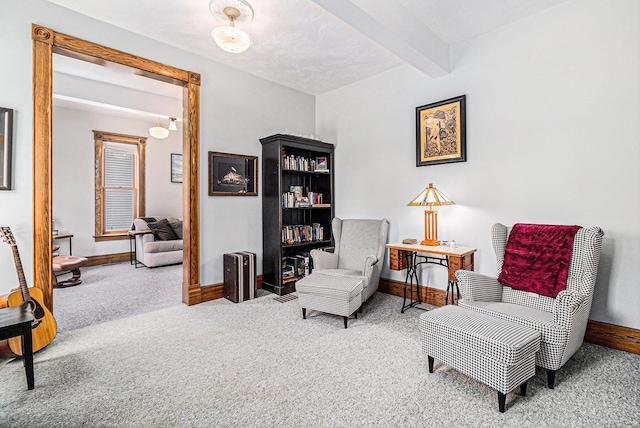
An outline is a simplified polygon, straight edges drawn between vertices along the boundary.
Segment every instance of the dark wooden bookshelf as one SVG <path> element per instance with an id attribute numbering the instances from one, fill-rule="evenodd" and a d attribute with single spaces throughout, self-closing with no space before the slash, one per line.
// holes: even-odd
<path id="1" fill-rule="evenodd" d="M 334 197 L 334 145 L 313 139 L 281 134 L 277 134 L 259 140 L 262 145 L 262 186 L 263 254 L 262 288 L 282 296 L 295 291 L 295 279 L 283 279 L 283 259 L 307 253 L 314 249 L 332 246 L 331 221 L 335 214 Z M 291 186 L 302 186 L 304 197 L 309 192 L 322 193 L 322 203 L 329 206 L 309 207 L 283 206 L 283 194 L 290 192 Z M 323 239 L 310 240 L 303 242 L 283 242 L 283 229 L 289 226 L 311 226 L 319 224 L 323 230 Z M 311 162 L 318 158 L 325 158 L 328 172 L 318 172 L 312 169 Z M 286 168 L 283 153 L 290 160 L 292 156 L 296 160 Z M 298 166 L 306 166 L 311 170 L 297 170 Z"/>

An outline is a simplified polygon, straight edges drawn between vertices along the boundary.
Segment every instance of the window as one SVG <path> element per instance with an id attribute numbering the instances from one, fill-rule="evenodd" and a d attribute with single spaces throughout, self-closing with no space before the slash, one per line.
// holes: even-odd
<path id="1" fill-rule="evenodd" d="M 97 131 L 93 131 L 95 144 L 95 241 L 125 239 L 135 218 L 144 216 L 145 209 L 144 188 L 145 143 L 147 138 Z"/>

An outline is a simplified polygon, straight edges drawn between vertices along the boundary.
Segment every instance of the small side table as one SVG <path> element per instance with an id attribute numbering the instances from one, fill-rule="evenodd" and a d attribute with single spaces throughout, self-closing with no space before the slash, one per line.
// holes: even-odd
<path id="1" fill-rule="evenodd" d="M 72 234 L 61 234 L 57 235 L 52 235 L 52 241 L 64 239 L 68 239 L 69 243 L 69 254 L 71 257 L 72 253 L 72 238 L 75 236 Z"/>
<path id="2" fill-rule="evenodd" d="M 32 333 L 32 324 L 34 317 L 30 309 L 29 305 L 23 305 L 21 306 L 9 307 L 0 309 L 0 340 L 9 339 L 18 336 L 22 336 L 22 351 L 23 361 L 26 373 L 28 390 L 34 389 L 34 375 L 33 356 Z"/>
<path id="3" fill-rule="evenodd" d="M 154 232 L 151 230 L 130 230 L 128 232 L 130 251 L 130 264 L 135 266 L 136 268 L 140 265 L 144 266 L 144 264 L 138 261 L 137 256 L 137 246 L 136 237 Z"/>
<path id="4" fill-rule="evenodd" d="M 417 244 L 411 244 L 393 243 L 386 246 L 390 252 L 390 269 L 395 270 L 407 269 L 404 285 L 402 314 L 407 309 L 411 307 L 423 308 L 415 306 L 422 303 L 419 290 L 418 266 L 426 263 L 439 265 L 448 268 L 448 281 L 444 305 L 449 304 L 449 295 L 451 295 L 451 304 L 455 303 L 454 292 L 460 299 L 460 294 L 455 273 L 458 269 L 474 270 L 474 254 L 477 248 L 465 247 L 433 246 L 428 246 Z M 407 286 L 409 286 L 409 302 L 407 305 Z M 417 299 L 413 301 L 414 285 Z"/>

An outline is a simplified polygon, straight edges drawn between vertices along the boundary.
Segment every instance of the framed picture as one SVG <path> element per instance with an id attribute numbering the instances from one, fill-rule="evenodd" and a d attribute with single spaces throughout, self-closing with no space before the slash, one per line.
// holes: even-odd
<path id="1" fill-rule="evenodd" d="M 416 108 L 416 166 L 422 166 L 466 161 L 466 116 L 465 101 L 466 95 L 456 97 Z"/>
<path id="2" fill-rule="evenodd" d="M 12 190 L 12 133 L 13 125 L 12 121 L 13 111 L 14 110 L 0 107 L 0 190 Z"/>
<path id="3" fill-rule="evenodd" d="M 171 183 L 183 183 L 183 173 L 182 158 L 182 154 L 177 154 L 171 153 Z"/>
<path id="4" fill-rule="evenodd" d="M 209 158 L 209 196 L 257 196 L 257 170 L 258 168 L 256 156 L 250 156 L 213 152 L 208 152 Z"/>
<path id="5" fill-rule="evenodd" d="M 315 170 L 318 171 L 327 171 L 328 169 L 327 157 L 317 157 L 316 160 L 316 165 Z"/>

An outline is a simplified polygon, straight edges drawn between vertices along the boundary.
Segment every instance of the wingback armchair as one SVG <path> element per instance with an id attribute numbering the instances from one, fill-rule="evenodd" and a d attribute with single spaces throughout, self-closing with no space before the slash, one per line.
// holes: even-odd
<path id="1" fill-rule="evenodd" d="M 533 328 L 541 333 L 540 349 L 536 355 L 536 365 L 547 369 L 549 389 L 554 387 L 555 374 L 581 346 L 585 333 L 593 297 L 602 242 L 603 232 L 599 227 L 579 228 L 574 237 L 566 283 L 566 289 L 559 292 L 554 298 L 504 286 L 496 278 L 469 271 L 460 270 L 456 272 L 463 298 L 457 304 L 462 307 Z M 497 275 L 502 271 L 510 228 L 500 224 L 494 224 L 491 231 L 493 246 L 497 260 Z"/>
<path id="2" fill-rule="evenodd" d="M 380 275 L 388 233 L 389 223 L 388 219 L 375 220 L 345 219 L 336 218 L 332 219 L 332 232 L 335 244 L 335 249 L 333 253 L 320 250 L 312 250 L 311 254 L 313 261 L 313 272 L 346 277 L 361 277 L 363 281 L 362 303 L 368 300 L 378 288 Z"/>

